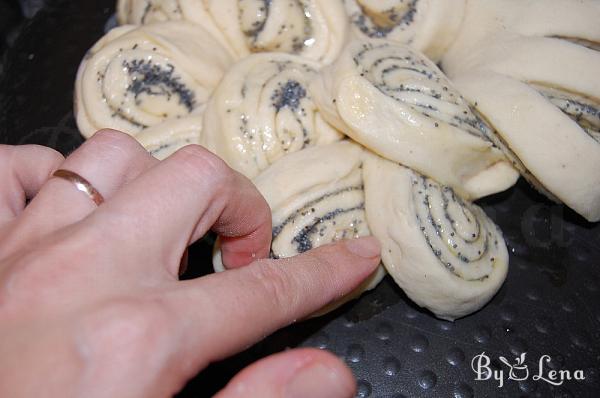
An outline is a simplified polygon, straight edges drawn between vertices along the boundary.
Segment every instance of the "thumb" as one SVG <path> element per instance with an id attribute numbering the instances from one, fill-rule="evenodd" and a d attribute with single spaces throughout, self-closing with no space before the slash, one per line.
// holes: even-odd
<path id="1" fill-rule="evenodd" d="M 255 397 L 266 398 L 350 398 L 354 396 L 356 388 L 355 380 L 350 370 L 334 355 L 325 351 L 309 348 L 292 350 L 270 356 L 256 362 L 243 370 L 233 378 L 225 388 L 217 394 L 214 398 L 251 398 Z"/>

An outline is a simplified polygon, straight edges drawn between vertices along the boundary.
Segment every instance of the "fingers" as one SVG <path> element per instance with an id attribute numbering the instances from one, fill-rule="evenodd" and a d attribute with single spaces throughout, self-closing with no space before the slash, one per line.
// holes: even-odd
<path id="1" fill-rule="evenodd" d="M 94 227 L 104 228 L 107 236 L 117 231 L 121 237 L 125 233 L 129 239 L 127 250 L 123 255 L 143 263 L 150 261 L 166 264 L 171 275 L 176 276 L 182 254 L 189 243 L 199 238 L 210 228 L 225 238 L 223 251 L 224 261 L 233 267 L 247 264 L 257 258 L 267 257 L 270 248 L 271 230 L 270 209 L 262 196 L 250 181 L 231 169 L 219 158 L 200 146 L 191 145 L 181 149 L 123 189 L 109 202 L 99 208 L 90 221 Z"/>
<path id="2" fill-rule="evenodd" d="M 151 156 L 131 137 L 126 134 L 111 130 L 104 130 L 97 133 L 68 157 L 60 167 L 78 174 L 90 182 L 106 200 L 110 199 L 120 188 L 134 179 L 144 171 L 159 162 Z M 20 237 L 33 235 L 40 236 L 81 220 L 94 211 L 97 207 L 93 201 L 84 193 L 77 190 L 73 183 L 60 178 L 53 177 L 42 188 L 39 193 L 26 209 L 21 220 L 20 225 L 22 232 Z"/>
<path id="3" fill-rule="evenodd" d="M 320 247 L 293 258 L 277 260 L 261 260 L 244 267 L 181 283 L 177 291 L 166 298 L 185 322 L 186 328 L 186 338 L 182 339 L 187 357 L 200 354 L 210 362 L 223 358 L 252 344 L 278 329 L 305 317 L 350 292 L 375 270 L 380 261 L 380 246 L 375 238 L 368 237 Z"/>
<path id="4" fill-rule="evenodd" d="M 233 378 L 224 389 L 217 394 L 214 398 L 245 398 L 250 397 L 273 398 L 353 398 L 356 388 L 356 383 L 350 370 L 336 357 L 328 352 L 315 349 L 296 349 L 270 356 L 255 363 L 246 368 Z"/>
<path id="5" fill-rule="evenodd" d="M 0 145 L 0 179 L 3 185 L 0 194 L 0 224 L 16 218 L 23 211 L 27 199 L 33 198 L 51 175 L 64 160 L 63 156 L 55 150 L 46 147 L 34 145 L 14 146 Z"/>

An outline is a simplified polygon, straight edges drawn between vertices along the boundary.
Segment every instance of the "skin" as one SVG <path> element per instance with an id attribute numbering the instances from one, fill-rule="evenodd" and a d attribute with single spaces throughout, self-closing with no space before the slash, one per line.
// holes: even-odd
<path id="1" fill-rule="evenodd" d="M 154 159 L 130 136 L 107 129 L 96 134 L 66 159 L 51 149 L 38 146 L 0 146 L 0 346 L 0 396 L 164 397 L 174 395 L 187 381 L 208 365 L 246 348 L 276 330 L 307 316 L 353 289 L 379 265 L 379 244 L 371 237 L 324 246 L 291 259 L 267 260 L 271 235 L 270 211 L 264 199 L 248 179 L 231 170 L 224 162 L 200 146 L 187 146 L 161 163 Z M 297 349 L 267 357 L 242 370 L 217 396 L 221 398 L 240 397 L 353 397 L 356 385 L 351 372 L 335 355 L 316 349 Z M 224 261 L 229 271 L 189 281 L 177 280 L 182 256 L 187 246 L 211 229 L 221 236 Z M 50 177 L 57 168 L 72 170 L 90 181 L 106 200 L 98 207 L 69 181 Z"/>

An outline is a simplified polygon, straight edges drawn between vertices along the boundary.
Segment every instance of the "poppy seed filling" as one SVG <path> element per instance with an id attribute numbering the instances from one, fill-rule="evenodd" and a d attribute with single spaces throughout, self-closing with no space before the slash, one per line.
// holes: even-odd
<path id="1" fill-rule="evenodd" d="M 127 71 L 131 78 L 131 82 L 127 88 L 127 91 L 133 94 L 138 102 L 141 94 L 153 96 L 164 96 L 170 99 L 174 94 L 178 97 L 179 103 L 185 107 L 190 114 L 195 106 L 195 94 L 180 81 L 180 77 L 174 75 L 175 68 L 172 64 L 168 64 L 166 68 L 155 64 L 150 60 L 142 60 L 123 61 L 123 66 Z"/>
<path id="2" fill-rule="evenodd" d="M 301 100 L 306 97 L 307 93 L 305 88 L 298 81 L 292 80 L 288 80 L 283 86 L 274 92 L 271 98 L 272 104 L 278 112 L 283 108 L 286 107 L 294 111 L 298 110 Z"/>
<path id="3" fill-rule="evenodd" d="M 355 0 L 361 11 L 351 15 L 351 21 L 362 33 L 371 38 L 385 38 L 396 29 L 404 30 L 414 22 L 417 9 L 418 0 L 409 1 L 405 6 L 405 0 L 398 0 L 399 5 L 386 10 L 381 11 L 377 13 L 369 10 L 361 4 L 360 0 Z"/>

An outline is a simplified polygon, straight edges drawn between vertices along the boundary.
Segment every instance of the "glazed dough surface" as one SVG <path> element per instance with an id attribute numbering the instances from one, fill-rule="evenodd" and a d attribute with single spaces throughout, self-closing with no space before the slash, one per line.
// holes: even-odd
<path id="1" fill-rule="evenodd" d="M 413 301 L 431 311 L 440 318 L 453 320 L 476 311 L 488 302 L 499 289 L 506 277 L 508 266 L 508 253 L 501 232 L 479 207 L 461 198 L 452 189 L 407 168 L 371 154 L 364 162 L 364 171 L 367 218 L 372 232 L 382 243 L 382 260 L 388 272 Z"/>
<path id="2" fill-rule="evenodd" d="M 480 0 L 467 2 L 464 19 L 457 38 L 442 59 L 443 70 L 451 77 L 458 73 L 481 66 L 490 54 L 495 53 L 501 46 L 492 49 L 493 44 L 512 40 L 516 43 L 526 42 L 528 38 L 537 39 L 562 39 L 584 46 L 600 48 L 600 3 L 595 0 L 527 0 Z M 538 64 L 544 64 L 546 69 L 551 69 L 558 63 L 570 60 L 565 56 L 559 56 L 554 52 L 551 64 L 541 60 Z M 497 59 L 512 62 L 509 54 L 498 54 Z M 515 59 L 515 63 L 521 67 L 528 65 Z"/>
<path id="3" fill-rule="evenodd" d="M 375 41 L 357 40 L 348 45 L 336 63 L 324 69 L 320 77 L 311 84 L 311 91 L 325 119 L 358 142 L 384 157 L 401 163 L 454 188 L 466 197 L 474 199 L 507 189 L 516 182 L 518 175 L 500 150 L 493 145 L 488 136 L 489 128 L 437 67 L 425 57 L 407 46 L 397 45 L 387 41 Z"/>
<path id="4" fill-rule="evenodd" d="M 100 128 L 112 128 L 134 135 L 149 127 L 158 125 L 164 121 L 201 113 L 212 91 L 233 61 L 228 52 L 209 34 L 199 26 L 183 22 L 167 22 L 139 27 L 125 26 L 113 29 L 90 50 L 80 65 L 76 82 L 76 116 L 79 129 L 84 136 L 89 137 Z"/>
<path id="5" fill-rule="evenodd" d="M 561 0 L 504 1 L 490 0 L 469 3 L 464 24 L 458 39 L 444 58 L 443 65 L 459 89 L 498 133 L 491 137 L 529 182 L 552 200 L 565 203 L 590 221 L 600 221 L 600 190 L 599 186 L 600 148 L 598 141 L 600 134 L 600 36 L 600 2 L 584 0 L 576 2 Z"/>
<path id="6" fill-rule="evenodd" d="M 118 0 L 117 7 L 117 15 L 119 24 L 124 25 L 145 25 L 159 22 L 174 21 L 187 21 L 199 25 L 207 31 L 237 58 L 237 55 L 230 44 L 214 21 L 207 8 L 206 0 Z"/>
<path id="7" fill-rule="evenodd" d="M 341 135 L 323 120 L 308 90 L 308 82 L 317 76 L 317 64 L 293 55 L 278 53 L 253 54 L 238 63 L 228 72 L 216 90 L 207 108 L 203 127 L 202 144 L 220 156 L 232 167 L 251 179 L 282 156 L 311 146 L 327 144 L 340 139 Z"/>
<path id="8" fill-rule="evenodd" d="M 323 146 L 310 148 L 284 157 L 269 167 L 254 180 L 255 184 L 267 201 L 272 210 L 273 226 L 273 238 L 271 252 L 272 258 L 284 258 L 293 256 L 334 241 L 371 235 L 365 212 L 365 201 L 362 165 L 363 151 L 361 147 L 348 141 L 344 141 Z M 379 283 L 385 274 L 382 266 L 376 272 L 351 293 L 320 311 L 321 315 L 373 288 Z M 224 270 L 218 251 L 213 261 L 217 271 Z"/>
<path id="9" fill-rule="evenodd" d="M 181 20 L 185 18 L 182 6 L 182 3 L 189 2 L 188 0 L 118 0 L 117 5 L 117 16 L 119 24 L 123 25 L 130 24 L 138 25 L 177 20 Z M 201 3 L 202 0 L 198 0 L 197 3 Z"/>
<path id="10" fill-rule="evenodd" d="M 147 129 L 138 134 L 135 138 L 155 157 L 160 160 L 163 160 L 184 146 L 191 144 L 200 144 L 201 133 L 202 129 L 202 116 L 189 116 L 183 118 L 170 120 L 153 127 Z"/>
<path id="11" fill-rule="evenodd" d="M 494 73 L 484 71 L 456 77 L 455 83 L 468 98 L 475 103 L 482 114 L 492 123 L 505 146 L 505 150 L 518 162 L 520 171 L 533 185 L 553 199 L 560 200 L 590 221 L 600 221 L 600 146 L 599 138 L 600 124 L 600 103 L 596 100 L 560 90 L 527 84 L 512 78 Z"/>
<path id="12" fill-rule="evenodd" d="M 348 22 L 341 2 L 328 0 L 206 0 L 211 14 L 216 23 L 238 53 L 242 56 L 252 52 L 283 52 L 298 55 L 323 64 L 330 63 L 336 58 L 344 43 L 348 32 Z"/>
<path id="13" fill-rule="evenodd" d="M 465 5 L 465 0 L 343 0 L 347 14 L 351 22 L 353 33 L 360 38 L 386 39 L 401 44 L 406 44 L 424 53 L 434 61 L 439 60 L 455 38 L 458 33 L 463 17 Z"/>
<path id="14" fill-rule="evenodd" d="M 186 20 L 200 25 L 207 30 L 240 57 L 256 52 L 281 52 L 298 55 L 323 64 L 328 64 L 337 57 L 349 33 L 349 23 L 342 2 L 337 0 L 119 0 L 118 7 L 119 22 L 139 25 L 168 20 Z"/>

